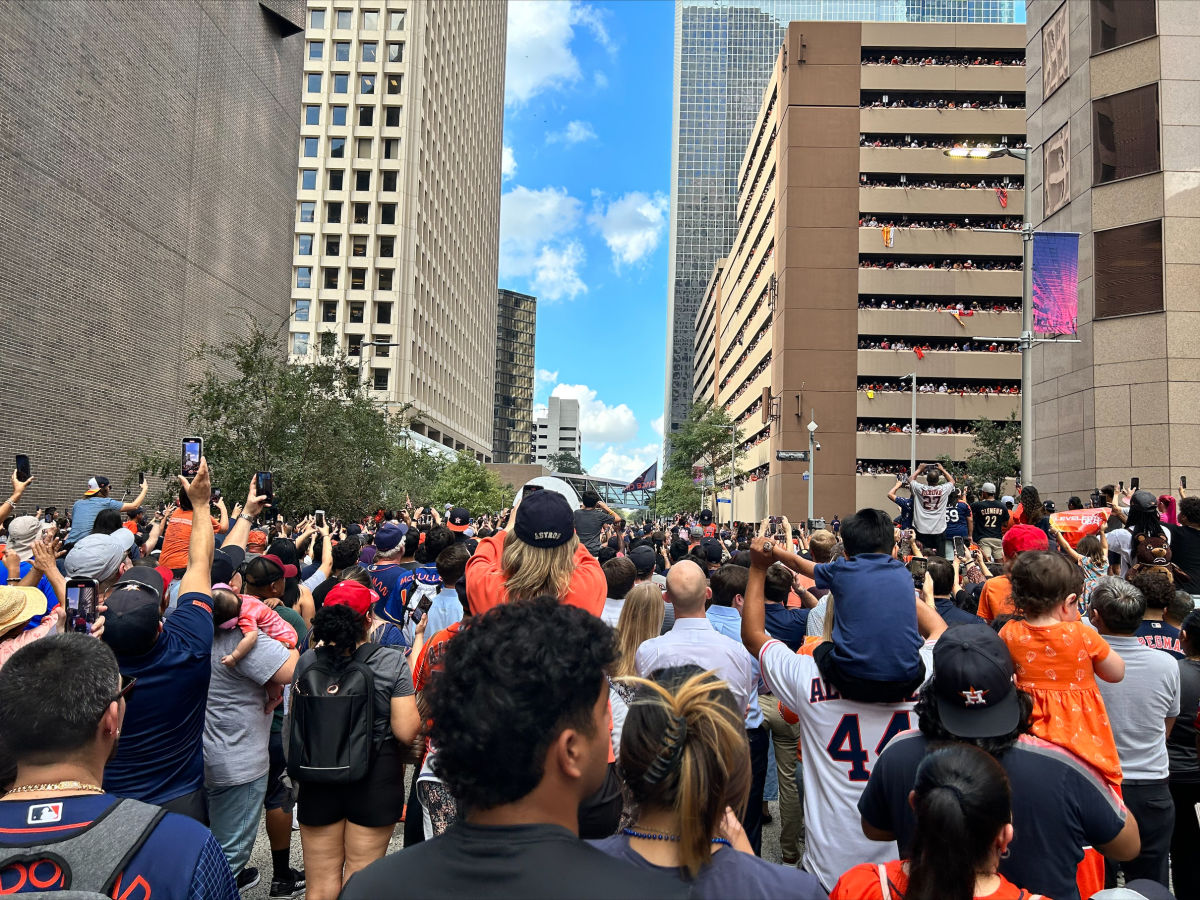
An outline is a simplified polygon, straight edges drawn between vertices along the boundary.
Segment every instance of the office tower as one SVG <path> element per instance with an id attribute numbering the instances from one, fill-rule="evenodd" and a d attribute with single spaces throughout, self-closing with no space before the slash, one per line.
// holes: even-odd
<path id="1" fill-rule="evenodd" d="M 170 3 L 6 2 L 0 37 L 0 121 L 4 122 L 0 168 L 0 231 L 6 251 L 0 267 L 0 305 L 6 311 L 0 358 L 8 424 L 0 441 L 0 457 L 10 473 L 14 451 L 30 455 L 35 480 L 17 513 L 32 513 L 38 505 L 63 507 L 80 497 L 92 475 L 110 477 L 115 498 L 137 480 L 127 472 L 132 454 L 151 448 L 178 453 L 190 395 L 188 387 L 210 364 L 194 355 L 202 344 L 221 345 L 253 320 L 270 334 L 281 330 L 289 311 L 288 275 L 299 111 L 303 13 L 302 0 L 204 2 L 182 0 Z"/>
<path id="2" fill-rule="evenodd" d="M 546 464 L 549 458 L 555 454 L 568 453 L 581 460 L 580 405 L 577 399 L 550 397 L 545 412 L 535 416 L 532 432 L 532 454 L 534 463 Z"/>
<path id="3" fill-rule="evenodd" d="M 964 459 L 971 446 L 970 424 L 981 417 L 1002 421 L 1019 408 L 1021 261 L 1022 163 L 1014 159 L 968 160 L 947 157 L 942 151 L 968 141 L 1015 146 L 1024 142 L 1024 26 L 965 25 L 791 22 L 738 173 L 737 238 L 719 263 L 696 320 L 698 356 L 705 363 L 696 373 L 695 395 L 714 398 L 742 428 L 738 467 L 750 475 L 735 496 L 736 519 L 747 521 L 782 513 L 795 522 L 807 518 L 808 472 L 815 477 L 815 515 L 828 518 L 867 506 L 889 508 L 884 495 L 910 463 L 912 398 L 903 376 L 917 373 L 917 460 Z M 778 458 L 778 451 L 808 451 L 808 422 L 817 422 L 815 463 Z"/>
<path id="4" fill-rule="evenodd" d="M 1053 4 L 1037 0 L 1029 5 L 1029 124 L 1034 221 L 1038 231 L 1079 232 L 1078 344 L 1040 345 L 1033 352 L 1033 480 L 1044 493 L 1088 495 L 1096 486 L 1139 478 L 1142 486 L 1159 494 L 1173 492 L 1180 475 L 1193 475 L 1200 443 L 1200 375 L 1194 343 L 1200 312 L 1196 259 L 1200 224 L 1200 207 L 1195 203 L 1198 153 L 1194 137 L 1200 125 L 1200 107 L 1184 98 L 1195 95 L 1200 4 L 1194 0 L 1136 3 L 1107 0 Z"/>
<path id="5" fill-rule="evenodd" d="M 339 351 L 360 362 L 364 377 L 378 401 L 414 417 L 413 432 L 440 445 L 491 460 L 497 304 L 498 243 L 506 4 L 449 0 L 309 0 L 303 70 L 303 104 L 294 249 L 291 336 L 293 359 Z"/>
<path id="6" fill-rule="evenodd" d="M 531 433 L 536 323 L 536 297 L 504 289 L 499 289 L 496 340 L 496 364 L 492 461 L 498 464 L 523 464 L 529 461 L 529 437 Z"/>
<path id="7" fill-rule="evenodd" d="M 687 417 L 693 385 L 694 321 L 715 262 L 731 248 L 739 226 L 734 210 L 738 187 L 737 174 L 789 21 L 837 20 L 1008 23 L 1021 20 L 1023 0 L 676 0 L 674 107 L 667 313 L 667 337 L 664 422 L 667 440 Z"/>

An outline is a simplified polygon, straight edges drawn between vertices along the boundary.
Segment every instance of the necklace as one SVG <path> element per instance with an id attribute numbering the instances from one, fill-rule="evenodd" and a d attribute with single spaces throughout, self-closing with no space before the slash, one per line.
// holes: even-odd
<path id="1" fill-rule="evenodd" d="M 73 780 L 65 780 L 54 783 L 42 783 L 25 785 L 13 788 L 7 793 L 12 794 L 46 791 L 75 790 L 97 793 L 104 793 L 103 788 L 97 785 Z"/>
<path id="2" fill-rule="evenodd" d="M 641 831 L 631 827 L 622 828 L 622 833 L 628 836 L 649 840 L 655 840 L 673 842 L 678 842 L 680 839 L 678 835 L 661 832 L 657 832 Z M 721 837 L 715 837 L 710 841 L 714 844 L 718 844 L 733 848 L 732 845 L 728 839 Z"/>

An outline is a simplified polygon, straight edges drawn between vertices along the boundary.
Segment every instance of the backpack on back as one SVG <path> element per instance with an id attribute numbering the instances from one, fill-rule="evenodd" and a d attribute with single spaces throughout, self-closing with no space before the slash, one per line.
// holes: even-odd
<path id="1" fill-rule="evenodd" d="M 287 762 L 287 773 L 295 781 L 321 783 L 352 783 L 367 776 L 374 749 L 374 676 L 367 663 L 380 647 L 369 643 L 360 647 L 349 657 L 327 648 L 318 648 L 312 665 L 303 672 L 291 691 Z"/>

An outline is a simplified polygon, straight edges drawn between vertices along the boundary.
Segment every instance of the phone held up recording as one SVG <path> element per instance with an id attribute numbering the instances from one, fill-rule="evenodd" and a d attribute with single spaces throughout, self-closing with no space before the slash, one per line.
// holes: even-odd
<path id="1" fill-rule="evenodd" d="M 95 579 L 74 577 L 66 582 L 66 606 L 68 619 L 67 627 L 70 631 L 78 633 L 89 633 L 98 615 L 98 583 Z"/>

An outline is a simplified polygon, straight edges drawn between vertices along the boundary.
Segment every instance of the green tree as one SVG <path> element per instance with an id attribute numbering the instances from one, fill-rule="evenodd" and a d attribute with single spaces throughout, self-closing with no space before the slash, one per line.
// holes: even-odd
<path id="1" fill-rule="evenodd" d="M 741 442 L 743 436 L 740 428 L 735 426 L 724 409 L 709 402 L 693 404 L 686 421 L 670 437 L 670 455 L 668 461 L 668 472 L 672 470 L 683 473 L 690 483 L 693 466 L 698 465 L 715 485 L 728 484 L 730 473 L 731 445 Z"/>
<path id="2" fill-rule="evenodd" d="M 549 455 L 545 464 L 548 469 L 556 472 L 574 474 L 586 474 L 586 470 L 582 466 L 578 456 L 569 452 L 560 452 Z"/>
<path id="3" fill-rule="evenodd" d="M 674 468 L 667 469 L 661 480 L 659 489 L 651 494 L 648 500 L 649 507 L 658 516 L 670 515 L 697 510 L 701 503 L 701 490 L 692 480 L 690 467 L 685 470 Z"/>
<path id="4" fill-rule="evenodd" d="M 312 363 L 291 363 L 279 335 L 268 335 L 252 320 L 245 333 L 218 347 L 202 347 L 197 356 L 208 364 L 206 373 L 190 385 L 191 399 L 186 415 L 187 433 L 201 436 L 216 485 L 228 492 L 232 502 L 242 497 L 256 471 L 273 471 L 277 506 L 287 514 L 298 514 L 318 507 L 337 517 L 354 518 L 382 504 L 404 425 L 403 415 L 389 415 L 368 396 L 357 365 L 342 356 L 325 356 Z M 179 454 L 150 447 L 130 467 L 131 481 L 139 470 L 167 477 L 179 474 Z"/>
<path id="5" fill-rule="evenodd" d="M 472 453 L 462 452 L 442 469 L 433 487 L 432 500 L 440 506 L 446 503 L 467 508 L 474 515 L 498 511 L 511 505 L 515 488 L 503 483 L 498 475 L 477 461 Z"/>
<path id="6" fill-rule="evenodd" d="M 412 446 L 406 439 L 392 447 L 386 469 L 386 480 L 382 505 L 390 509 L 401 509 L 410 498 L 415 506 L 424 505 L 432 501 L 435 487 L 442 473 L 452 461 L 448 456 L 438 453 L 425 446 Z"/>
<path id="7" fill-rule="evenodd" d="M 973 445 L 964 461 L 954 461 L 944 455 L 938 459 L 956 479 L 975 487 L 985 482 L 1001 484 L 1005 479 L 1018 476 L 1020 467 L 1021 424 L 1014 411 L 1008 419 L 999 421 L 981 418 L 972 423 Z"/>

